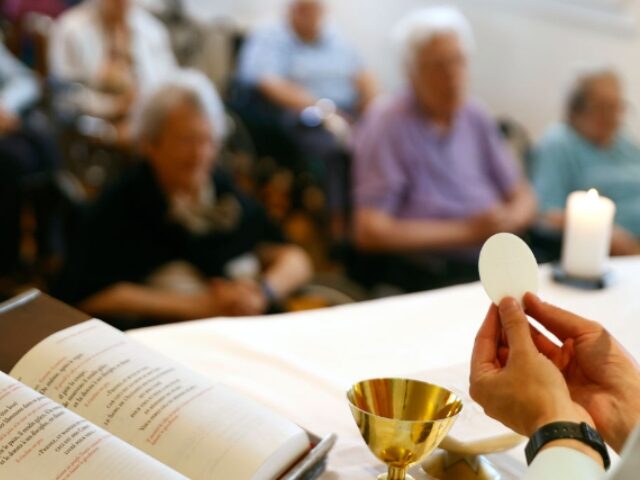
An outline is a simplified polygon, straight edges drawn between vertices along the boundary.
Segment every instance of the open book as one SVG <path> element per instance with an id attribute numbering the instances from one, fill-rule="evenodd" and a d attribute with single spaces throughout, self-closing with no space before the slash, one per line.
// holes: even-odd
<path id="1" fill-rule="evenodd" d="M 47 337 L 32 348 L 15 364 L 9 375 L 0 373 L 0 479 L 98 480 L 105 479 L 196 479 L 273 480 L 279 478 L 311 450 L 309 436 L 303 429 L 259 405 L 131 340 L 119 331 L 98 320 L 89 320 L 64 329 Z"/>

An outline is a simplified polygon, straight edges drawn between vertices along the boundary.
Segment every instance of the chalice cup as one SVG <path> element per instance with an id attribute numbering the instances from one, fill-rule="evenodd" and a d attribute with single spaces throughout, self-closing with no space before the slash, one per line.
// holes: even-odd
<path id="1" fill-rule="evenodd" d="M 388 473 L 379 476 L 377 480 L 414 480 L 406 471 L 413 465 L 423 460 L 434 451 L 446 436 L 462 409 L 462 402 L 455 394 L 444 388 L 427 383 L 413 380 L 393 378 L 379 378 L 360 382 L 352 386 L 347 395 L 351 411 L 364 440 L 374 455 L 388 466 Z"/>

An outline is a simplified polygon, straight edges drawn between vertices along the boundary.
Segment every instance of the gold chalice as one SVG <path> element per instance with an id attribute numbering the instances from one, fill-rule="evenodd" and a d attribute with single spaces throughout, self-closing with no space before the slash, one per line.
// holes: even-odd
<path id="1" fill-rule="evenodd" d="M 373 454 L 388 466 L 388 473 L 379 476 L 377 480 L 414 480 L 406 473 L 410 466 L 421 461 L 434 451 L 449 431 L 462 409 L 462 402 L 455 394 L 441 387 L 418 381 L 403 379 L 384 378 L 364 381 L 356 384 L 346 393 L 353 416 L 366 443 Z"/>

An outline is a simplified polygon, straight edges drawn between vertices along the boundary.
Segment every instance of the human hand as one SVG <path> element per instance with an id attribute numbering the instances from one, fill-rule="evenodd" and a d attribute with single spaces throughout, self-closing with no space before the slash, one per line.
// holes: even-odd
<path id="1" fill-rule="evenodd" d="M 338 140 L 344 144 L 348 144 L 352 134 L 352 124 L 347 114 L 340 112 L 332 114 L 326 116 L 323 121 L 324 128 L 334 136 Z"/>
<path id="2" fill-rule="evenodd" d="M 266 296 L 260 284 L 256 280 L 244 278 L 231 282 L 237 290 L 242 299 L 241 304 L 238 306 L 241 312 L 241 315 L 247 315 L 247 316 L 264 314 L 269 309 L 269 300 Z"/>
<path id="3" fill-rule="evenodd" d="M 117 139 L 116 141 L 117 145 L 124 149 L 132 147 L 134 138 L 132 126 L 130 118 L 125 117 L 120 120 L 112 123 L 115 128 L 117 133 Z"/>
<path id="4" fill-rule="evenodd" d="M 486 413 L 520 434 L 529 437 L 542 426 L 556 421 L 585 422 L 593 426 L 593 421 L 587 412 L 578 404 L 572 400 L 569 389 L 561 373 L 553 362 L 538 351 L 532 337 L 528 321 L 519 304 L 512 297 L 502 300 L 499 308 L 492 305 L 482 326 L 477 334 L 471 363 L 470 394 L 484 409 Z M 509 348 L 506 357 L 500 358 L 500 352 L 505 352 L 505 348 Z M 508 343 L 502 342 L 503 334 Z"/>
<path id="5" fill-rule="evenodd" d="M 211 311 L 215 313 L 209 316 L 244 316 L 259 315 L 265 312 L 268 307 L 268 302 L 260 286 L 257 282 L 250 280 L 243 280 L 229 281 L 221 279 L 212 279 L 209 291 L 207 294 L 206 302 Z"/>
<path id="6" fill-rule="evenodd" d="M 611 254 L 615 256 L 627 256 L 640 254 L 640 243 L 635 235 L 621 227 L 616 226 L 613 231 L 611 243 Z"/>
<path id="7" fill-rule="evenodd" d="M 339 116 L 350 125 L 355 125 L 357 118 L 355 115 L 349 112 L 342 110 L 338 110 L 336 114 Z"/>
<path id="8" fill-rule="evenodd" d="M 573 400 L 584 408 L 593 419 L 597 428 L 604 438 L 616 451 L 620 452 L 628 436 L 640 421 L 640 370 L 637 364 L 619 343 L 599 324 L 543 302 L 535 295 L 528 293 L 524 298 L 526 313 L 534 318 L 562 342 L 562 347 L 557 346 L 536 330 L 532 330 L 534 342 L 539 350 L 562 371 Z"/>
<path id="9" fill-rule="evenodd" d="M 137 99 L 138 94 L 136 88 L 128 88 L 113 95 L 113 109 L 112 114 L 114 118 L 120 118 L 129 116 Z"/>
<path id="10" fill-rule="evenodd" d="M 495 234 L 505 232 L 514 233 L 518 233 L 522 228 L 519 221 L 510 209 L 503 205 L 499 205 L 470 218 L 470 224 L 475 240 L 480 244 Z"/>
<path id="11" fill-rule="evenodd" d="M 95 83 L 105 90 L 113 92 L 123 92 L 129 90 L 134 86 L 133 77 L 131 71 L 131 67 L 128 62 L 119 56 L 115 55 L 107 58 L 103 63 L 98 71 Z"/>

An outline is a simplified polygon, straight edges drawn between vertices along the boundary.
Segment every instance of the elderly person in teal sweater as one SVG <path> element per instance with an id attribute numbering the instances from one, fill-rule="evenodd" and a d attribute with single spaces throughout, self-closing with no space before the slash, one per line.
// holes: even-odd
<path id="1" fill-rule="evenodd" d="M 569 93 L 567 104 L 567 121 L 550 128 L 535 149 L 534 168 L 534 183 L 539 199 L 543 219 L 552 225 L 561 227 L 564 219 L 564 210 L 567 197 L 573 191 L 595 188 L 602 194 L 612 199 L 617 205 L 616 224 L 612 244 L 612 253 L 618 255 L 640 254 L 640 148 L 622 128 L 625 106 L 622 83 L 615 71 L 600 67 L 581 72 Z"/>

